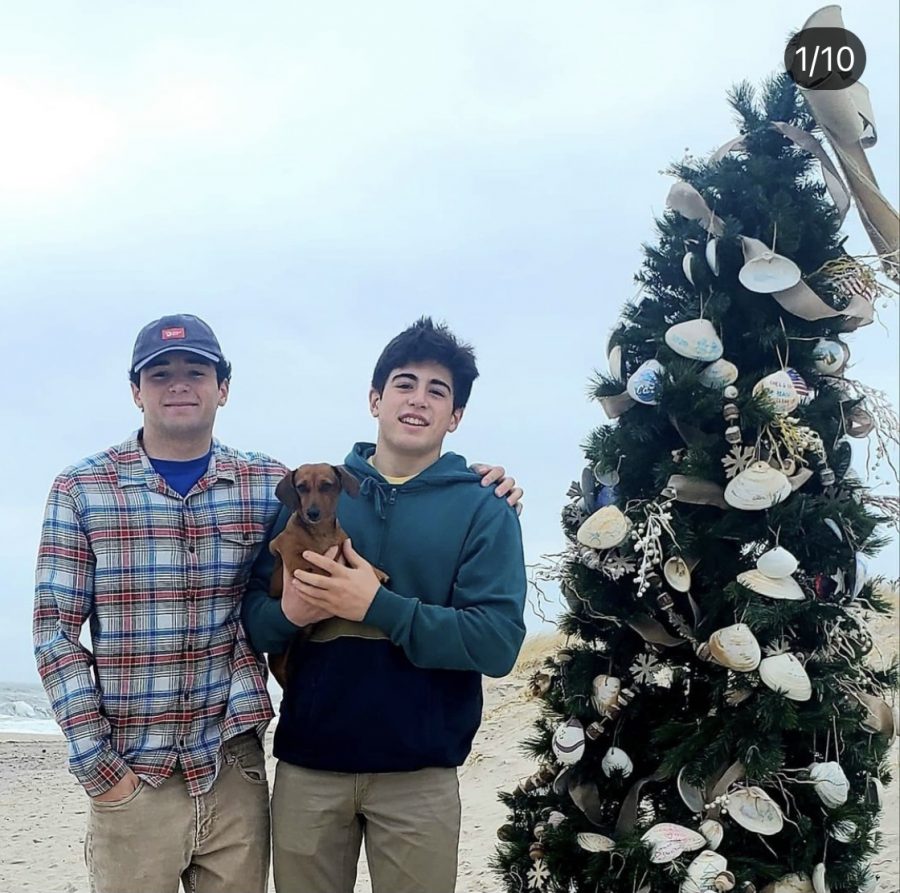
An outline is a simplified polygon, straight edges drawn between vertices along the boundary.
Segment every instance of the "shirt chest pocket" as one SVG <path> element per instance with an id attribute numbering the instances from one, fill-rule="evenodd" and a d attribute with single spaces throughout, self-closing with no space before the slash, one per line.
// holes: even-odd
<path id="1" fill-rule="evenodd" d="M 215 559 L 226 579 L 243 588 L 248 580 L 253 563 L 264 544 L 267 530 L 265 525 L 257 522 L 242 520 L 219 519 L 217 522 L 216 553 Z"/>

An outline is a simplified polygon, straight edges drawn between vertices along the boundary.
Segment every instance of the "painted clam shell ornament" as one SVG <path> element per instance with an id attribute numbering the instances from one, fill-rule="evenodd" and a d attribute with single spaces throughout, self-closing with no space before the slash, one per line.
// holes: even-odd
<path id="1" fill-rule="evenodd" d="M 813 365 L 819 374 L 836 376 L 841 374 L 850 358 L 850 351 L 848 346 L 839 340 L 822 338 L 818 340 L 812 351 Z"/>
<path id="2" fill-rule="evenodd" d="M 667 345 L 676 353 L 685 358 L 707 362 L 711 362 L 721 358 L 723 351 L 723 346 L 711 322 L 705 319 L 693 319 L 673 325 L 666 332 L 664 337 Z"/>
<path id="3" fill-rule="evenodd" d="M 641 364 L 629 378 L 626 385 L 626 391 L 631 398 L 637 402 L 646 405 L 656 405 L 659 401 L 661 386 L 661 379 L 664 372 L 663 366 L 656 359 L 650 359 Z"/>
<path id="4" fill-rule="evenodd" d="M 750 570 L 739 574 L 737 578 L 738 583 L 756 593 L 776 599 L 792 601 L 803 601 L 805 597 L 803 590 L 795 580 L 789 576 L 778 578 L 773 578 L 757 570 Z"/>
<path id="5" fill-rule="evenodd" d="M 618 773 L 625 779 L 633 773 L 633 765 L 632 761 L 626 752 L 620 748 L 616 747 L 610 747 L 602 759 L 601 764 L 601 769 L 607 777 L 612 777 L 614 773 Z"/>
<path id="6" fill-rule="evenodd" d="M 580 722 L 575 718 L 571 718 L 566 722 L 557 727 L 552 739 L 551 746 L 554 754 L 559 762 L 564 765 L 572 765 L 580 760 L 584 752 L 585 746 L 585 737 L 584 730 Z"/>
<path id="7" fill-rule="evenodd" d="M 630 523 L 624 513 L 614 505 L 608 505 L 599 509 L 589 516 L 581 525 L 576 534 L 576 539 L 583 545 L 599 550 L 612 548 L 620 544 L 625 540 L 630 528 Z"/>
<path id="8" fill-rule="evenodd" d="M 756 562 L 757 568 L 760 572 L 768 577 L 777 579 L 790 576 L 798 569 L 799 563 L 795 556 L 785 548 L 781 546 L 777 546 L 762 554 Z"/>
<path id="9" fill-rule="evenodd" d="M 763 395 L 767 398 L 777 415 L 787 415 L 794 411 L 801 403 L 801 395 L 795 386 L 795 382 L 786 370 L 780 370 L 766 376 L 758 381 L 754 386 L 752 392 L 754 396 Z"/>
<path id="10" fill-rule="evenodd" d="M 745 262 L 738 274 L 739 281 L 748 290 L 756 293 L 769 294 L 790 288 L 798 284 L 801 278 L 801 269 L 787 257 L 777 254 L 764 243 L 756 239 L 742 236 L 741 241 Z"/>
<path id="11" fill-rule="evenodd" d="M 729 793 L 727 811 L 729 816 L 746 830 L 763 835 L 772 835 L 782 831 L 784 820 L 780 807 L 763 789 L 753 786 L 738 789 Z"/>
<path id="12" fill-rule="evenodd" d="M 792 494 L 792 488 L 789 480 L 783 473 L 773 468 L 767 462 L 755 461 L 746 469 L 734 477 L 726 487 L 724 495 L 725 501 L 732 507 L 749 511 L 767 509 L 787 499 Z"/>
<path id="13" fill-rule="evenodd" d="M 732 384 L 737 380 L 739 373 L 737 366 L 726 359 L 720 357 L 703 369 L 698 376 L 699 382 L 710 389 L 722 389 Z"/>
<path id="14" fill-rule="evenodd" d="M 666 561 L 663 567 L 663 573 L 664 577 L 671 587 L 677 591 L 683 593 L 689 591 L 691 584 L 691 574 L 690 569 L 684 559 L 679 556 L 674 556 Z"/>
<path id="15" fill-rule="evenodd" d="M 684 853 L 702 849 L 706 842 L 704 837 L 699 833 L 683 826 L 665 822 L 653 825 L 642 837 L 642 841 L 650 846 L 651 853 L 650 860 L 655 864 L 665 864 L 673 861 Z"/>
<path id="16" fill-rule="evenodd" d="M 689 865 L 687 869 L 687 876 L 680 886 L 680 893 L 708 893 L 708 891 L 727 890 L 733 887 L 733 875 L 731 886 L 717 886 L 716 881 L 719 876 L 727 873 L 727 861 L 725 857 L 711 850 L 703 850 Z"/>

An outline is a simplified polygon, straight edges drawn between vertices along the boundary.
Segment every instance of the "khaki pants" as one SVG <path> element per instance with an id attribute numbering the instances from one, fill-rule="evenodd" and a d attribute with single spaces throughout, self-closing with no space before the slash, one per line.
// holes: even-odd
<path id="1" fill-rule="evenodd" d="M 195 798 L 189 797 L 182 774 L 177 771 L 157 789 L 143 782 L 127 799 L 104 804 L 91 800 L 85 851 L 92 893 L 178 893 L 179 880 L 187 893 L 266 893 L 269 858 L 269 807 L 264 754 L 255 733 L 248 733 L 224 743 L 222 769 L 210 791 Z"/>
<path id="2" fill-rule="evenodd" d="M 361 842 L 364 838 L 373 893 L 454 893 L 460 825 L 460 804 L 457 771 L 452 768 L 436 768 L 404 773 L 347 774 L 308 770 L 280 761 L 277 766 L 272 803 L 273 859 L 276 893 L 353 893 Z"/>

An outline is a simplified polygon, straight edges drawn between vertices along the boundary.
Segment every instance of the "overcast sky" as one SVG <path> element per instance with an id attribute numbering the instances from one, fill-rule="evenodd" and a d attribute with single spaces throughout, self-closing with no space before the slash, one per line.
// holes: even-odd
<path id="1" fill-rule="evenodd" d="M 47 489 L 62 467 L 123 439 L 140 424 L 125 377 L 134 336 L 142 324 L 167 312 L 195 312 L 211 322 L 235 368 L 231 399 L 217 420 L 218 437 L 235 447 L 262 449 L 287 463 L 341 459 L 353 441 L 375 437 L 365 400 L 372 367 L 383 344 L 423 312 L 444 320 L 477 347 L 481 374 L 461 428 L 444 445 L 473 459 L 504 463 L 527 489 L 523 525 L 528 561 L 562 548 L 558 513 L 582 464 L 579 445 L 604 413 L 584 396 L 593 369 L 606 366 L 603 346 L 624 302 L 633 296 L 641 242 L 650 239 L 671 181 L 659 172 L 686 151 L 707 153 L 736 134 L 724 92 L 743 77 L 756 82 L 779 67 L 786 38 L 816 7 L 815 3 L 764 0 L 739 6 L 717 2 L 467 2 L 231 2 L 80 3 L 36 1 L 0 7 L 0 293 L 5 372 L 0 379 L 3 485 L 0 489 L 0 609 L 0 680 L 35 680 L 30 634 L 34 558 Z M 888 198 L 898 204 L 898 10 L 890 0 L 847 0 L 843 18 L 868 49 L 866 74 L 880 134 L 869 158 Z M 850 337 L 856 377 L 886 389 L 897 403 L 897 307 L 882 308 L 882 321 Z M 870 251 L 853 209 L 848 218 L 851 251 Z M 896 573 L 895 548 L 878 567 Z"/>

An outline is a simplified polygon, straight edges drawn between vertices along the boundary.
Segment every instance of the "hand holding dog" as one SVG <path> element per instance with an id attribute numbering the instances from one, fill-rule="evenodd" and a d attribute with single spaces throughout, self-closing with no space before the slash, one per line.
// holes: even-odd
<path id="1" fill-rule="evenodd" d="M 283 570 L 283 592 L 281 602 L 282 611 L 287 619 L 296 625 L 302 627 L 333 617 L 333 613 L 311 603 L 305 596 L 299 578 L 291 578 L 286 567 Z M 316 555 L 320 558 L 328 558 L 333 564 L 338 552 L 338 546 L 333 546 L 327 550 L 324 556 Z"/>
<path id="2" fill-rule="evenodd" d="M 332 557 L 333 549 L 322 555 L 309 551 L 303 553 L 303 558 L 326 573 L 320 574 L 299 570 L 295 571 L 291 590 L 300 593 L 308 609 L 323 612 L 325 616 L 335 616 L 352 621 L 362 621 L 366 614 L 381 584 L 372 565 L 354 550 L 349 537 L 343 544 L 342 558 L 347 564 L 340 563 Z"/>

